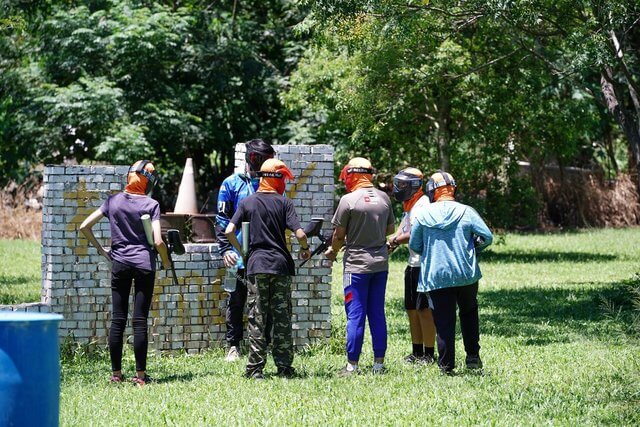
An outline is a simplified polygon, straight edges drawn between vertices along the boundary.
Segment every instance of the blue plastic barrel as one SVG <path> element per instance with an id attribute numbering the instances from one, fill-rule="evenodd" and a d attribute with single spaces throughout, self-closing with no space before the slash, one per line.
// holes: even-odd
<path id="1" fill-rule="evenodd" d="M 58 333 L 58 325 L 63 316 L 54 314 L 0 311 L 0 426 L 59 426 L 60 369 Z"/>

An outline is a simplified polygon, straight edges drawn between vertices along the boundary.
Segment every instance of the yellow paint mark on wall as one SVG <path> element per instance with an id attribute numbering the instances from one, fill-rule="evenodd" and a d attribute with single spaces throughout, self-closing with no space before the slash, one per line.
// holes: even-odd
<path id="1" fill-rule="evenodd" d="M 77 208 L 76 214 L 70 219 L 66 226 L 66 231 L 77 231 L 79 226 L 89 214 L 96 209 L 94 201 L 99 200 L 101 192 L 96 190 L 94 191 L 87 190 L 86 181 L 80 179 L 76 189 L 63 193 L 63 198 L 67 207 L 67 201 L 74 201 Z M 74 239 L 67 239 L 67 246 L 71 247 L 74 255 L 79 256 L 88 256 L 88 242 L 82 234 L 78 232 L 77 242 L 74 242 Z M 112 190 L 110 194 L 116 193 L 116 190 Z"/>
<path id="2" fill-rule="evenodd" d="M 292 199 L 295 198 L 299 190 L 299 188 L 307 182 L 317 167 L 317 162 L 311 162 L 302 172 L 295 182 L 291 187 L 286 193 L 288 198 Z"/>
<path id="3" fill-rule="evenodd" d="M 298 192 L 302 185 L 306 184 L 309 180 L 317 167 L 317 162 L 310 162 L 307 166 L 301 173 L 289 190 L 286 192 L 287 198 L 292 199 L 296 197 Z M 289 230 L 285 230 L 285 240 L 287 243 L 287 247 L 290 252 L 292 250 L 291 237 L 292 232 Z"/>

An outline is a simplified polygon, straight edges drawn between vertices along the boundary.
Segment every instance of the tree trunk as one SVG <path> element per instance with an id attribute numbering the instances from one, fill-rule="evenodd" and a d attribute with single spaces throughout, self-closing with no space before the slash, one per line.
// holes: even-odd
<path id="1" fill-rule="evenodd" d="M 451 107 L 448 98 L 444 95 L 440 97 L 438 108 L 436 140 L 437 140 L 440 168 L 444 171 L 449 171 L 450 167 L 450 141 L 451 137 L 450 126 L 451 117 L 450 119 Z"/>
<path id="2" fill-rule="evenodd" d="M 610 66 L 605 66 L 601 74 L 601 87 L 606 105 L 608 109 L 622 129 L 628 141 L 630 151 L 636 166 L 634 171 L 630 171 L 630 173 L 635 172 L 635 178 L 639 193 L 640 195 L 640 129 L 633 116 L 625 107 L 622 101 L 621 91 L 618 82 L 616 82 L 613 76 L 613 72 Z"/>
<path id="3" fill-rule="evenodd" d="M 619 167 L 615 155 L 615 150 L 613 142 L 612 130 L 608 120 L 604 125 L 603 134 L 604 142 L 611 169 L 612 169 L 614 174 L 614 178 L 618 177 L 619 171 Z M 609 175 L 607 178 L 611 178 Z"/>

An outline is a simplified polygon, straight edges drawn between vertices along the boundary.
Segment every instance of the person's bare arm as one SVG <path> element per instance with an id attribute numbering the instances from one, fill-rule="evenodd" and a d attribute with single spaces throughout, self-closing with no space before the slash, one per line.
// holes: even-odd
<path id="1" fill-rule="evenodd" d="M 235 234 L 236 228 L 235 224 L 234 224 L 230 222 L 226 228 L 224 233 L 227 238 L 229 242 L 243 258 L 247 255 L 243 253 L 242 248 Z"/>
<path id="2" fill-rule="evenodd" d="M 338 251 L 344 246 L 346 235 L 346 228 L 342 227 L 337 227 L 334 229 L 331 246 L 324 253 L 327 258 L 332 261 L 335 261 Z"/>
<path id="3" fill-rule="evenodd" d="M 397 232 L 388 237 L 387 242 L 387 247 L 389 252 L 393 252 L 399 245 L 408 243 L 410 236 L 410 232 L 402 232 L 401 230 L 397 230 Z"/>
<path id="4" fill-rule="evenodd" d="M 162 241 L 160 220 L 152 221 L 152 227 L 155 247 L 159 254 L 160 255 L 162 264 L 165 269 L 171 268 L 171 264 L 168 253 L 166 244 Z"/>
<path id="5" fill-rule="evenodd" d="M 103 213 L 98 209 L 97 209 L 89 215 L 82 223 L 79 228 L 80 231 L 86 238 L 93 247 L 95 247 L 99 254 L 111 261 L 111 257 L 109 253 L 97 240 L 91 228 L 104 217 Z"/>
<path id="6" fill-rule="evenodd" d="M 303 230 L 300 228 L 295 231 L 295 235 L 299 243 L 301 248 L 299 254 L 300 258 L 304 260 L 310 258 L 310 251 L 306 235 Z"/>
<path id="7" fill-rule="evenodd" d="M 405 244 L 409 242 L 410 234 L 410 230 L 407 232 L 399 232 L 393 236 L 392 237 L 398 245 L 403 244 Z"/>

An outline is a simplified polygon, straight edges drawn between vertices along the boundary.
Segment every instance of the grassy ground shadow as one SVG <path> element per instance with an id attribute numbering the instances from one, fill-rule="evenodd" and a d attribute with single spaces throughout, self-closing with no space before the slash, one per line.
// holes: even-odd
<path id="1" fill-rule="evenodd" d="M 481 262 L 494 262 L 529 263 L 552 262 L 566 262 L 585 263 L 609 261 L 617 260 L 618 256 L 611 254 L 606 254 L 579 252 L 553 251 L 506 251 L 496 252 L 489 250 L 483 252 L 478 256 Z"/>
<path id="2" fill-rule="evenodd" d="M 595 287 L 585 284 L 581 287 L 566 289 L 558 288 L 554 289 L 529 287 L 518 289 L 481 290 L 478 297 L 480 314 L 481 333 L 504 337 L 518 338 L 526 345 L 542 345 L 561 342 L 568 342 L 581 336 L 603 340 L 608 339 L 612 332 L 611 327 L 604 316 L 603 301 L 607 300 L 616 302 L 625 283 L 613 283 L 604 287 Z M 402 298 L 389 298 L 387 302 L 387 313 L 391 323 L 390 334 L 408 334 L 408 327 L 404 321 L 404 303 Z M 616 303 L 619 308 L 628 309 L 628 304 Z M 399 325 L 391 319 L 402 319 Z"/>

